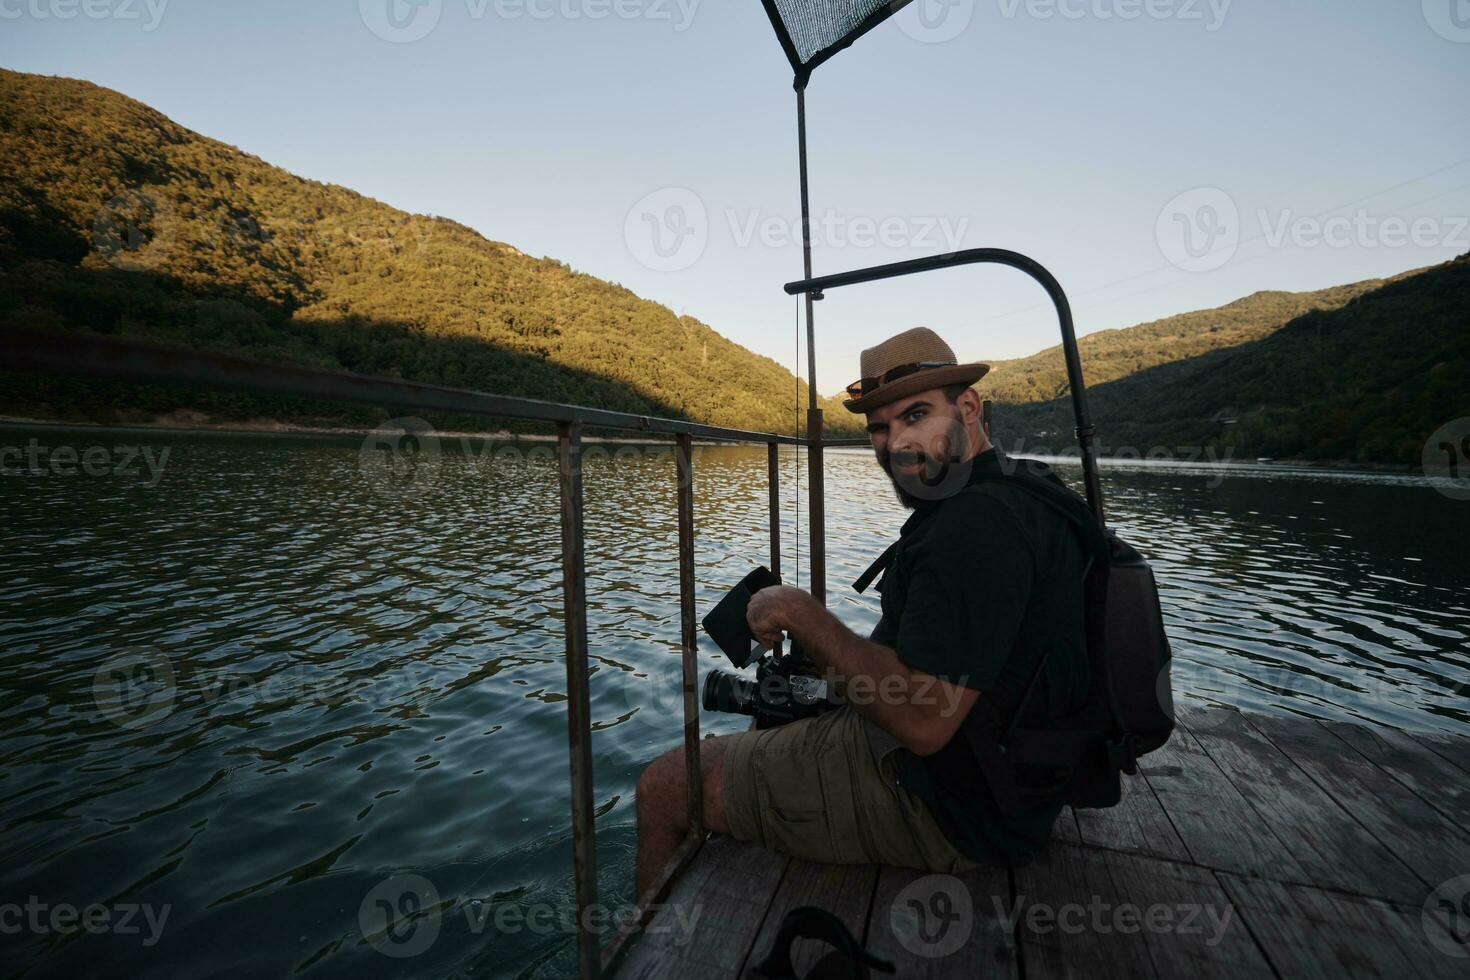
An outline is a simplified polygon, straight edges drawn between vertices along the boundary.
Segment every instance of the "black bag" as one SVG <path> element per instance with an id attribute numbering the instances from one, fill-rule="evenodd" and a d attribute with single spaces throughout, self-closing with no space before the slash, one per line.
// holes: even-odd
<path id="1" fill-rule="evenodd" d="M 1022 489 L 1052 508 L 1075 527 L 1090 557 L 1084 585 L 1090 684 L 1081 708 L 1062 717 L 1048 717 L 1030 703 L 1046 661 L 1045 655 L 1020 693 L 986 692 L 977 702 L 959 729 L 999 814 L 1004 818 L 1036 806 L 1061 803 L 1082 809 L 1115 806 L 1121 795 L 1120 773 L 1136 774 L 1138 758 L 1164 745 L 1174 729 L 1169 643 L 1164 631 L 1157 587 L 1150 566 L 1136 550 L 1099 525 L 1086 503 L 1038 460 L 1013 460 L 1013 472 L 980 473 L 962 492 L 970 492 L 994 480 Z M 894 544 L 855 585 L 861 592 L 897 550 Z M 931 764 L 955 766 L 954 753 L 931 756 Z M 957 771 L 950 780 L 959 784 L 971 776 Z"/>
<path id="2" fill-rule="evenodd" d="M 1061 803 L 1082 809 L 1115 806 L 1121 795 L 1120 773 L 1136 774 L 1138 758 L 1164 745 L 1174 729 L 1170 647 L 1164 631 L 1157 586 L 1150 566 L 1137 551 L 1110 531 L 1102 531 L 1087 504 L 1041 463 L 1017 460 L 1021 465 L 1012 473 L 982 474 L 967 490 L 998 480 L 1033 494 L 1076 527 L 1091 557 L 1084 585 L 1090 688 L 1081 708 L 1061 718 L 1048 717 L 1030 708 L 1030 699 L 1046 661 L 1044 656 L 1014 704 L 982 695 L 961 728 L 1002 817 L 1043 804 Z"/>

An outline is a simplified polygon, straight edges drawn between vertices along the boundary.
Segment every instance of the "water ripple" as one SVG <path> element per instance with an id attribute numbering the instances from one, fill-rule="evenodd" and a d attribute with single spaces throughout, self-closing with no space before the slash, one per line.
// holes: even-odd
<path id="1" fill-rule="evenodd" d="M 170 906 L 162 941 L 147 949 L 121 935 L 32 936 L 18 955 L 41 975 L 67 976 L 107 962 L 130 974 L 308 973 L 562 976 L 573 962 L 568 934 L 486 929 L 481 912 L 571 905 L 558 486 L 549 453 L 445 454 L 438 477 L 420 495 L 395 498 L 373 492 L 352 441 L 148 436 L 172 450 L 162 481 L 6 476 L 1 483 L 9 532 L 0 584 L 0 831 L 7 854 L 3 893 L 77 904 L 128 901 Z M 1230 471 L 1143 465 L 1105 470 L 1111 523 L 1155 563 L 1174 651 L 1180 697 L 1413 729 L 1470 732 L 1466 571 L 1446 532 L 1464 519 L 1453 503 L 1414 479 L 1241 467 Z M 643 764 L 678 741 L 678 575 L 674 461 L 665 449 L 588 453 L 585 476 L 592 716 L 602 895 L 621 902 L 631 889 L 632 787 Z M 764 449 L 696 448 L 697 608 L 704 610 L 769 549 Z M 828 453 L 830 605 L 857 630 L 872 627 L 878 606 L 848 587 L 905 518 L 866 451 Z M 358 911 L 376 884 L 406 868 L 429 879 L 444 901 L 442 933 L 431 949 L 403 964 L 380 955 L 362 935 Z M 805 472 L 790 452 L 782 456 L 783 575 L 807 582 Z M 121 435 L 46 431 L 39 438 L 109 444 Z M 705 731 L 735 732 L 741 721 L 706 716 Z M 700 668 L 723 666 L 709 643 Z"/>

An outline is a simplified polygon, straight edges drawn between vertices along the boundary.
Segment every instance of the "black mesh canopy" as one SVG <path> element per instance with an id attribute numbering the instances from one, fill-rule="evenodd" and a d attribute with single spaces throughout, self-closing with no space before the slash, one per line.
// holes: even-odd
<path id="1" fill-rule="evenodd" d="M 911 0 L 762 0 L 795 74 L 797 87 L 803 87 L 813 69 L 906 5 Z"/>

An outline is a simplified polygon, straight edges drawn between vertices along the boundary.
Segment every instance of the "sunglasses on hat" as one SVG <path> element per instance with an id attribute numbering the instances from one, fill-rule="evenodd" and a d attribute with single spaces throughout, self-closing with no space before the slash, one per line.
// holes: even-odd
<path id="1" fill-rule="evenodd" d="M 896 366 L 878 376 L 862 378 L 846 386 L 846 393 L 853 399 L 861 398 L 875 391 L 883 385 L 920 371 L 943 367 L 952 367 L 956 364 L 951 361 L 923 361 L 909 363 Z"/>

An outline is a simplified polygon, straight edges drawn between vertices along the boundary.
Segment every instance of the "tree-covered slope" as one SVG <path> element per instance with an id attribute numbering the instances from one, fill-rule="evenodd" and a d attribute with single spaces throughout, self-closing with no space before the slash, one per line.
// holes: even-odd
<path id="1" fill-rule="evenodd" d="M 1309 293 L 1259 293 L 1223 307 L 1086 337 L 1080 343 L 1090 402 L 1104 451 L 1145 453 L 1158 447 L 1188 454 L 1207 446 L 1236 458 L 1273 457 L 1407 464 L 1419 462 L 1426 438 L 1442 425 L 1470 413 L 1470 255 L 1394 277 Z M 996 434 L 1006 443 L 1061 450 L 1071 444 L 1072 419 L 1059 349 L 1001 364 L 987 393 L 996 400 Z"/>
<path id="2" fill-rule="evenodd" d="M 1184 313 L 1130 327 L 1092 332 L 1078 341 L 1088 385 L 1097 385 L 1164 364 L 1187 359 L 1269 336 L 1294 317 L 1315 309 L 1332 310 L 1383 284 L 1384 280 L 1371 280 L 1312 292 L 1261 291 L 1218 308 Z M 1067 394 L 1066 372 L 1060 346 L 1054 346 L 1024 358 L 992 362 L 985 389 L 998 402 L 1014 405 L 1048 401 Z"/>
<path id="3" fill-rule="evenodd" d="M 52 329 L 81 329 L 251 356 L 767 431 L 790 431 L 805 394 L 790 371 L 731 342 L 704 324 L 551 259 L 535 259 L 450 220 L 410 215 L 340 187 L 301 179 L 239 150 L 181 127 L 145 105 L 87 82 L 0 71 L 0 153 L 5 171 L 0 187 L 0 322 Z M 87 384 L 8 375 L 0 389 L 0 411 L 26 416 L 137 419 L 189 407 L 226 419 L 270 412 L 302 422 L 333 418 L 334 409 L 188 391 Z M 832 424 L 855 433 L 854 420 L 833 400 L 823 400 Z"/>

